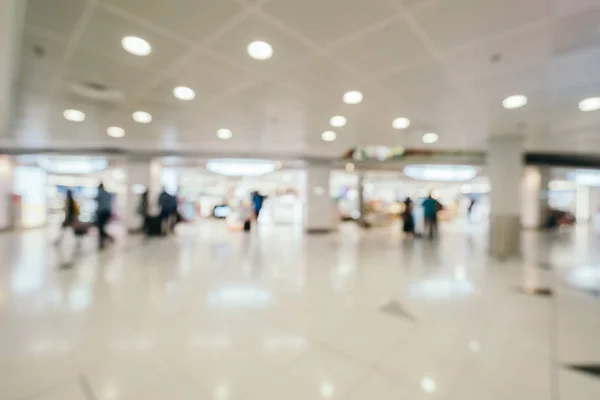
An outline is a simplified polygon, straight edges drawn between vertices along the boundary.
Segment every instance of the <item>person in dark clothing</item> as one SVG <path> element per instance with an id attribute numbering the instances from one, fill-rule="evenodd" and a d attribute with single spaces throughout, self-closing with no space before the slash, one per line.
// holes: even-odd
<path id="1" fill-rule="evenodd" d="M 142 232 L 146 232 L 149 214 L 149 203 L 148 198 L 149 192 L 147 189 L 145 192 L 141 194 L 140 201 L 137 212 L 142 218 L 142 225 L 141 230 Z"/>
<path id="2" fill-rule="evenodd" d="M 467 214 L 469 222 L 473 222 L 472 219 L 472 215 L 474 207 L 476 203 L 476 198 L 471 198 L 470 203 L 467 210 Z"/>
<path id="3" fill-rule="evenodd" d="M 415 226 L 413 212 L 413 202 L 408 196 L 404 202 L 404 210 L 402 214 L 403 224 L 403 232 L 406 234 L 415 234 Z"/>
<path id="4" fill-rule="evenodd" d="M 252 205 L 255 216 L 255 218 L 258 222 L 259 215 L 261 210 L 263 206 L 264 201 L 267 197 L 262 195 L 257 191 L 252 192 Z"/>
<path id="5" fill-rule="evenodd" d="M 437 236 L 438 228 L 438 222 L 437 213 L 443 208 L 440 202 L 433 197 L 431 192 L 428 197 L 424 200 L 422 204 L 424 213 L 424 221 L 425 229 L 427 233 L 429 238 L 432 239 Z"/>
<path id="6" fill-rule="evenodd" d="M 101 183 L 98 188 L 98 194 L 96 199 L 97 203 L 97 209 L 96 222 L 99 234 L 99 247 L 100 249 L 104 248 L 107 240 L 113 243 L 114 238 L 106 232 L 106 227 L 112 215 L 112 194 L 105 190 L 103 183 Z"/>
<path id="7" fill-rule="evenodd" d="M 55 241 L 55 245 L 59 246 L 64 237 L 65 231 L 68 229 L 74 229 L 76 223 L 77 223 L 79 211 L 78 206 L 73 197 L 73 194 L 71 190 L 67 190 L 66 195 L 64 213 L 65 211 L 65 218 L 60 229 L 58 237 Z"/>
<path id="8" fill-rule="evenodd" d="M 177 198 L 167 192 L 164 187 L 163 190 L 159 196 L 158 202 L 160 209 L 160 215 L 162 223 L 162 229 L 163 235 L 167 235 L 172 230 L 174 226 L 173 221 L 175 220 L 177 211 Z"/>

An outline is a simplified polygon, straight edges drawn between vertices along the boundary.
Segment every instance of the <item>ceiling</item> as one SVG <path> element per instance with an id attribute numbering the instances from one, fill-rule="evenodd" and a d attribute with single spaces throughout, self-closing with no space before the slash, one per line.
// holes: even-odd
<path id="1" fill-rule="evenodd" d="M 284 0 L 29 0 L 26 15 L 16 118 L 13 132 L 1 142 L 24 147 L 113 147 L 197 151 L 206 154 L 256 155 L 279 157 L 337 157 L 356 144 L 455 149 L 485 149 L 489 135 L 526 134 L 526 147 L 531 150 L 594 153 L 600 150 L 600 111 L 584 113 L 578 110 L 578 102 L 586 97 L 600 96 L 600 0 Z M 123 101 L 100 101 L 74 94 L 72 85 L 92 83 L 123 93 Z M 146 39 L 153 47 L 148 57 L 133 56 L 121 47 L 121 39 L 128 34 Z M 249 57 L 245 47 L 254 40 L 266 40 L 274 49 L 273 58 L 260 62 Z M 321 132 L 330 129 L 329 118 L 341 114 L 349 120 L 344 128 L 335 128 L 337 141 L 322 142 Z M 530 101 L 522 109 L 504 110 L 501 100 L 512 94 L 525 94 Z M 174 86 L 193 87 L 197 97 L 188 103 L 176 99 L 172 93 Z M 62 115 L 66 108 L 82 109 L 88 117 L 82 123 L 67 122 Z M 347 90 L 361 90 L 365 100 L 359 105 L 345 105 L 341 98 Z M 146 125 L 135 123 L 130 116 L 136 109 L 152 113 L 153 123 Z M 410 117 L 410 129 L 393 130 L 391 123 L 395 117 Z M 120 126 L 126 130 L 126 137 L 117 139 L 105 135 L 108 126 Z M 421 144 L 422 133 L 436 131 L 440 140 L 432 145 Z M 234 137 L 227 141 L 216 138 L 217 128 L 231 129 Z"/>

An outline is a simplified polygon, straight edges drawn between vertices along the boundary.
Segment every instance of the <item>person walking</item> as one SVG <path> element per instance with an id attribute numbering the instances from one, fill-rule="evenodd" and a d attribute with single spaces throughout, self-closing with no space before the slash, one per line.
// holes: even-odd
<path id="1" fill-rule="evenodd" d="M 68 189 L 66 193 L 65 205 L 64 209 L 65 217 L 60 229 L 57 239 L 55 241 L 55 245 L 57 246 L 61 244 L 64 237 L 65 231 L 68 229 L 74 230 L 75 226 L 78 221 L 79 207 L 77 203 L 74 199 L 72 190 Z"/>
<path id="2" fill-rule="evenodd" d="M 160 210 L 160 215 L 162 227 L 162 235 L 165 236 L 170 232 L 171 232 L 174 226 L 173 221 L 177 212 L 177 198 L 166 191 L 166 188 L 163 187 L 163 189 L 159 196 L 158 203 Z"/>
<path id="3" fill-rule="evenodd" d="M 404 202 L 404 209 L 402 214 L 403 224 L 403 232 L 407 235 L 415 235 L 415 225 L 413 213 L 413 207 L 414 205 L 412 199 L 409 197 L 407 197 Z"/>
<path id="4" fill-rule="evenodd" d="M 112 215 L 112 194 L 106 191 L 102 182 L 98 187 L 98 194 L 96 199 L 97 203 L 96 222 L 99 235 L 99 248 L 102 249 L 105 247 L 106 241 L 114 242 L 114 238 L 106 232 L 106 227 Z"/>
<path id="5" fill-rule="evenodd" d="M 252 205 L 254 213 L 254 216 L 257 222 L 265 199 L 266 199 L 266 196 L 262 195 L 257 191 L 253 191 L 255 192 L 252 192 Z"/>
<path id="6" fill-rule="evenodd" d="M 140 216 L 141 216 L 142 220 L 141 232 L 145 233 L 147 230 L 148 221 L 149 213 L 149 204 L 148 199 L 149 191 L 145 190 L 141 195 L 140 200 L 137 211 Z"/>
<path id="7" fill-rule="evenodd" d="M 437 213 L 443 208 L 440 202 L 434 198 L 431 192 L 430 192 L 429 196 L 423 201 L 422 205 L 424 214 L 425 232 L 428 236 L 430 240 L 437 236 L 438 230 L 438 224 Z"/>

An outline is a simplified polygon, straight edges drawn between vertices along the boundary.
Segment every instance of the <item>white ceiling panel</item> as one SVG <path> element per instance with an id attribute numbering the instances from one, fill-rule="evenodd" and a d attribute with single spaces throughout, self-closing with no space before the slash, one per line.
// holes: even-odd
<path id="1" fill-rule="evenodd" d="M 86 7 L 89 3 L 85 0 L 29 0 L 26 15 L 26 23 L 43 29 L 56 35 L 68 38 L 73 32 L 78 21 Z"/>
<path id="2" fill-rule="evenodd" d="M 501 0 L 440 0 L 435 5 L 419 10 L 415 15 L 416 19 L 426 31 L 436 45 L 443 49 L 449 49 L 517 28 L 548 17 L 548 0 Z"/>
<path id="3" fill-rule="evenodd" d="M 411 65 L 420 60 L 428 58 L 429 54 L 413 32 L 405 22 L 401 20 L 334 50 L 332 54 L 361 74 L 372 74 L 378 71 L 387 70 L 405 65 Z M 377 42 L 377 46 L 372 45 Z"/>
<path id="4" fill-rule="evenodd" d="M 375 23 L 397 12 L 388 0 L 369 0 L 368 5 L 362 0 L 271 0 L 265 5 L 264 10 L 314 42 L 321 44 L 326 44 L 337 40 L 371 24 Z"/>
<path id="5" fill-rule="evenodd" d="M 600 79 L 596 69 L 600 62 L 600 3 L 596 0 L 431 0 L 212 0 L 200 1 L 178 0 L 29 0 L 18 88 L 17 118 L 13 135 L 18 145 L 193 149 L 224 154 L 295 154 L 336 157 L 357 144 L 403 145 L 408 147 L 458 149 L 484 148 L 489 134 L 522 132 L 535 138 L 527 145 L 553 149 L 600 151 L 600 142 L 591 135 L 600 125 L 600 113 L 580 113 L 576 104 L 585 97 L 600 96 Z M 111 103 L 76 96 L 68 89 L 73 82 L 97 84 L 124 91 L 125 100 Z M 125 35 L 140 36 L 152 45 L 152 53 L 145 58 L 129 54 L 120 45 Z M 263 61 L 252 60 L 247 53 L 248 43 L 261 39 L 273 45 L 273 58 Z M 333 143 L 323 142 L 320 136 L 334 114 L 347 117 L 347 126 L 334 129 L 339 138 Z M 530 100 L 523 109 L 507 111 L 502 108 L 503 97 L 520 92 Z M 178 85 L 194 88 L 197 97 L 188 103 L 175 99 L 171 91 Z M 65 108 L 79 108 L 89 116 L 83 123 L 66 122 L 61 114 Z M 360 90 L 365 98 L 359 105 L 345 105 L 341 97 L 348 90 Z M 135 124 L 130 115 L 138 109 L 152 113 L 154 121 L 148 125 Z M 128 132 L 122 141 L 106 136 L 106 127 L 119 124 Z M 390 121 L 399 116 L 411 118 L 411 127 L 403 132 L 392 129 Z M 433 147 L 421 144 L 421 135 L 427 131 L 436 131 L 441 139 Z M 215 137 L 217 128 L 231 128 L 234 138 L 223 142 Z M 576 137 L 573 146 L 561 139 L 564 135 Z"/>
<path id="6" fill-rule="evenodd" d="M 310 50 L 304 45 L 280 30 L 273 26 L 265 23 L 257 17 L 250 17 L 245 20 L 233 28 L 228 34 L 223 36 L 210 45 L 211 49 L 224 55 L 242 68 L 264 75 L 283 68 L 290 65 L 306 56 Z M 248 45 L 254 41 L 266 41 L 270 43 L 274 51 L 272 58 L 267 61 L 256 60 L 249 57 L 247 51 Z"/>
<path id="7" fill-rule="evenodd" d="M 178 0 L 146 0 L 142 3 L 138 0 L 101 0 L 101 6 L 105 4 L 112 7 L 117 8 L 157 26 L 167 30 L 181 37 L 191 41 L 200 41 L 206 38 L 209 34 L 218 29 L 230 19 L 234 17 L 240 10 L 240 5 L 232 0 L 204 0 L 200 1 Z"/>
<path id="8" fill-rule="evenodd" d="M 132 23 L 112 14 L 102 10 L 96 10 L 88 24 L 86 29 L 79 43 L 79 48 L 90 51 L 101 53 L 109 57 L 125 59 L 127 63 L 131 63 L 148 69 L 161 70 L 168 66 L 186 53 L 186 47 L 164 36 L 146 28 Z M 146 57 L 139 57 L 126 52 L 120 44 L 124 36 L 134 36 L 142 38 L 152 44 L 152 53 Z"/>

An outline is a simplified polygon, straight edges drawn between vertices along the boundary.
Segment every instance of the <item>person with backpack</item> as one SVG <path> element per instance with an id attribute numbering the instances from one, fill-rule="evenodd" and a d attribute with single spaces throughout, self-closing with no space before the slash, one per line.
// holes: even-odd
<path id="1" fill-rule="evenodd" d="M 114 238 L 106 232 L 106 226 L 110 220 L 112 215 L 112 202 L 113 198 L 112 194 L 106 191 L 102 182 L 98 187 L 98 194 L 96 200 L 97 204 L 96 219 L 96 223 L 98 228 L 99 238 L 99 248 L 104 249 L 107 240 L 110 242 L 114 242 Z"/>
<path id="2" fill-rule="evenodd" d="M 64 237 L 65 231 L 68 229 L 74 230 L 77 223 L 78 223 L 79 209 L 78 203 L 74 199 L 72 190 L 68 189 L 66 193 L 65 206 L 64 208 L 65 216 L 64 220 L 59 231 L 58 237 L 55 241 L 55 245 L 57 246 L 61 244 Z"/>
<path id="3" fill-rule="evenodd" d="M 438 230 L 438 219 L 437 214 L 443 207 L 441 203 L 436 199 L 434 198 L 432 193 L 430 192 L 429 196 L 424 200 L 422 204 L 424 215 L 424 220 L 425 230 L 429 238 L 432 239 L 437 236 Z"/>

